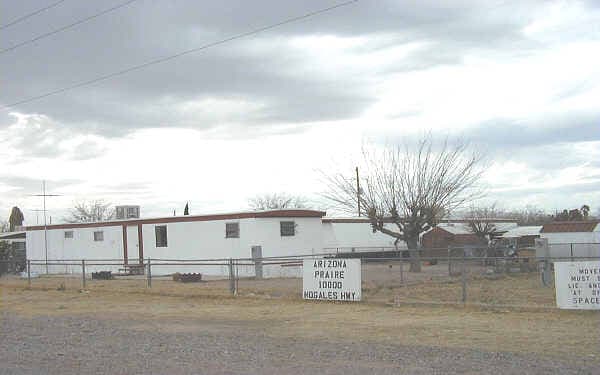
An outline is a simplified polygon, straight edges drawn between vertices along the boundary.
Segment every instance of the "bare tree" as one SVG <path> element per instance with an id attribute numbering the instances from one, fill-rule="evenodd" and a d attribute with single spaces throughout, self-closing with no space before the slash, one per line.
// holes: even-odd
<path id="1" fill-rule="evenodd" d="M 524 208 L 498 212 L 499 217 L 506 217 L 515 219 L 519 225 L 524 226 L 538 225 L 542 225 L 553 221 L 553 217 L 545 212 L 544 210 L 536 207 L 532 205 L 528 205 Z"/>
<path id="2" fill-rule="evenodd" d="M 502 233 L 496 226 L 493 220 L 505 215 L 499 210 L 494 205 L 487 207 L 472 207 L 467 214 L 467 224 L 471 232 L 477 236 L 481 241 L 486 243 L 489 246 L 492 240 L 499 237 Z"/>
<path id="3" fill-rule="evenodd" d="M 380 232 L 395 238 L 396 248 L 399 241 L 406 241 L 411 260 L 410 271 L 419 272 L 421 268 L 419 249 L 420 235 L 436 225 L 446 212 L 451 211 L 482 194 L 474 188 L 483 171 L 480 165 L 481 157 L 474 152 L 470 152 L 467 144 L 463 142 L 449 143 L 447 139 L 436 148 L 431 136 L 421 138 L 415 147 L 405 146 L 386 147 L 381 151 L 364 148 L 362 174 L 360 181 L 360 195 L 357 191 L 356 179 L 340 173 L 324 176 L 328 190 L 323 196 L 336 204 L 340 208 L 352 213 L 359 204 L 362 212 L 366 213 L 374 232 Z"/>
<path id="4" fill-rule="evenodd" d="M 106 202 L 103 200 L 88 201 L 90 202 L 84 201 L 76 202 L 71 210 L 70 208 L 69 216 L 64 218 L 67 222 L 73 223 L 88 222 L 95 222 L 111 220 L 115 217 L 115 213 L 114 208 L 111 208 L 111 204 Z"/>
<path id="5" fill-rule="evenodd" d="M 288 209 L 291 208 L 307 208 L 308 204 L 305 198 L 298 196 L 293 196 L 286 193 L 274 193 L 272 194 L 268 194 L 258 195 L 248 200 L 248 203 L 251 209 L 256 210 Z"/>

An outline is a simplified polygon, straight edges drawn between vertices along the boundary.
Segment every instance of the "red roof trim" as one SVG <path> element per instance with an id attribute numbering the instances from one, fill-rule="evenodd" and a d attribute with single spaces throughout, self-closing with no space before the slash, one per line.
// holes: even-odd
<path id="1" fill-rule="evenodd" d="M 322 222 L 325 223 L 370 223 L 369 219 L 353 218 L 323 218 Z"/>
<path id="2" fill-rule="evenodd" d="M 323 218 L 323 223 L 370 223 L 369 219 L 365 218 L 360 218 Z M 444 219 L 439 221 L 439 223 L 468 223 L 471 221 L 467 219 Z M 517 221 L 512 219 L 490 219 L 486 221 L 497 223 L 501 223 L 504 222 L 513 223 Z M 389 223 L 394 223 L 391 219 L 385 217 L 384 222 Z M 485 221 L 487 220 L 480 220 Z"/>
<path id="3" fill-rule="evenodd" d="M 45 227 L 48 229 L 61 229 L 84 228 L 89 228 L 113 226 L 130 226 L 142 224 L 157 224 L 183 222 L 210 221 L 227 220 L 233 220 L 251 218 L 290 218 L 311 217 L 320 218 L 324 216 L 327 212 L 311 210 L 278 210 L 249 212 L 226 214 L 203 215 L 187 216 L 170 217 L 146 219 L 124 220 L 100 222 L 88 223 L 72 223 L 49 225 Z M 43 230 L 44 226 L 29 226 L 25 227 L 26 231 L 39 230 Z"/>

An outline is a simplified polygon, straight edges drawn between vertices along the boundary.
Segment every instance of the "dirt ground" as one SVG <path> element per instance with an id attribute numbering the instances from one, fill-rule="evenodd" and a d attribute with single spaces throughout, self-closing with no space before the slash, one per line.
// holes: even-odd
<path id="1" fill-rule="evenodd" d="M 406 273 L 399 277 L 399 266 L 392 264 L 370 264 L 363 267 L 363 303 L 306 302 L 301 299 L 302 280 L 291 278 L 258 280 L 240 279 L 238 296 L 230 296 L 228 280 L 215 280 L 199 283 L 180 284 L 167 277 L 154 278 L 149 289 L 143 276 L 100 281 L 87 279 L 85 291 L 80 276 L 44 276 L 34 279 L 29 289 L 26 280 L 14 277 L 0 277 L 0 374 L 54 373 L 58 374 L 96 372 L 111 363 L 110 372 L 127 374 L 136 373 L 305 373 L 310 372 L 355 374 L 370 373 L 597 373 L 600 366 L 600 313 L 587 311 L 564 311 L 555 308 L 553 288 L 540 288 L 537 273 L 487 275 L 484 269 L 471 269 L 467 279 L 468 304 L 464 307 L 460 302 L 462 287 L 459 277 L 448 277 L 447 265 L 427 266 L 421 274 Z M 65 368 L 64 357 L 71 358 Z M 200 365 L 196 358 L 205 358 Z"/>
<path id="2" fill-rule="evenodd" d="M 40 373 L 40 367 L 57 369 L 47 373 L 71 373 L 45 354 L 49 347 L 71 347 L 60 356 L 73 355 L 80 359 L 72 372 L 88 370 L 85 353 L 79 353 L 81 344 L 93 351 L 104 348 L 101 357 L 112 362 L 138 364 L 133 367 L 115 368 L 115 373 L 136 373 L 138 367 L 147 370 L 138 373 L 154 373 L 130 357 L 139 352 L 160 354 L 163 348 L 158 344 L 138 349 L 139 340 L 146 342 L 164 341 L 163 345 L 182 348 L 176 353 L 169 351 L 171 356 L 186 358 L 188 371 L 176 371 L 178 364 L 167 357 L 156 365 L 172 373 L 193 373 L 203 368 L 208 373 L 303 373 L 316 369 L 326 373 L 363 373 L 375 367 L 374 373 L 496 373 L 499 368 L 506 373 L 593 373 L 600 365 L 600 313 L 584 311 L 543 311 L 531 312 L 471 307 L 388 305 L 380 303 L 346 303 L 306 302 L 294 297 L 274 298 L 272 293 L 299 287 L 298 280 L 261 281 L 263 294 L 248 293 L 235 297 L 228 296 L 225 284 L 216 287 L 213 283 L 174 285 L 169 281 L 155 281 L 151 290 L 143 287 L 143 280 L 92 282 L 89 290 L 79 291 L 76 278 L 63 278 L 67 283 L 65 290 L 57 290 L 55 280 L 37 280 L 32 290 L 25 289 L 21 280 L 2 278 L 0 282 L 2 321 L 1 341 L 5 343 L 0 356 L 0 373 Z M 182 336 L 194 343 L 192 353 L 214 359 L 209 367 L 194 367 L 194 357 L 180 341 Z M 211 355 L 198 340 L 216 340 L 214 345 L 225 345 Z M 316 347 L 327 353 L 321 362 L 311 362 Z M 262 354 L 263 361 L 250 368 L 242 362 Z M 515 293 L 520 293 L 512 279 L 494 281 L 506 284 Z M 219 357 L 237 350 L 247 351 L 238 357 Z M 14 346 L 29 348 L 28 360 Z M 420 293 L 433 289 L 431 285 L 420 284 Z M 407 298 L 417 291 L 407 287 Z M 527 285 L 526 276 L 519 284 Z M 256 345 L 264 348 L 257 354 Z M 423 355 L 431 360 L 423 362 Z"/>

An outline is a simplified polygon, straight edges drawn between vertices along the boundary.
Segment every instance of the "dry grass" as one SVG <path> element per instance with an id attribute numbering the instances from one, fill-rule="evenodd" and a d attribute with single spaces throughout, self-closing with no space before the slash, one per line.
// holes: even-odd
<path id="1" fill-rule="evenodd" d="M 370 303 L 389 304 L 399 303 L 462 304 L 462 286 L 460 277 L 447 277 L 447 266 L 435 266 L 426 272 L 416 274 L 404 273 L 404 283 L 400 282 L 398 269 L 387 265 L 372 264 L 363 266 L 363 300 Z M 555 308 L 554 289 L 541 287 L 537 273 L 499 275 L 490 278 L 472 273 L 467 282 L 467 304 L 509 307 L 532 307 Z M 120 278 L 112 280 L 86 280 L 86 291 L 110 291 L 129 294 L 148 294 L 165 296 L 200 297 L 229 297 L 229 280 L 214 280 L 198 283 L 181 283 L 172 281 L 169 277 L 154 278 L 150 290 L 146 285 L 146 279 L 142 276 Z M 298 300 L 301 299 L 302 280 L 294 278 L 263 279 L 261 280 L 239 279 L 239 296 L 259 297 Z M 57 289 L 78 290 L 83 287 L 79 276 L 42 276 L 32 280 L 32 289 L 50 290 Z M 27 286 L 26 280 L 14 277 L 3 277 L 1 283 L 6 286 L 22 288 Z"/>
<path id="2" fill-rule="evenodd" d="M 294 289 L 296 295 L 300 287 L 299 280 L 270 280 L 253 282 L 264 292 L 264 296 L 244 292 L 241 297 L 234 298 L 228 295 L 226 280 L 197 284 L 177 284 L 167 281 L 154 281 L 152 290 L 145 290 L 142 279 L 122 281 L 95 281 L 89 284 L 90 290 L 79 292 L 79 279 L 66 278 L 54 279 L 41 278 L 35 281 L 33 290 L 25 290 L 23 280 L 0 279 L 1 309 L 23 315 L 46 315 L 89 316 L 94 319 L 136 319 L 138 329 L 179 330 L 205 329 L 210 324 L 258 328 L 268 336 L 320 338 L 336 342 L 361 341 L 386 342 L 400 344 L 484 349 L 491 351 L 525 352 L 559 356 L 565 355 L 600 360 L 600 347 L 598 339 L 600 316 L 597 312 L 563 311 L 520 312 L 516 311 L 484 311 L 475 308 L 411 306 L 392 307 L 379 304 L 368 304 L 305 302 L 296 297 L 274 299 L 266 298 L 273 293 Z M 507 297 L 515 293 L 526 293 L 528 278 L 516 280 L 525 289 L 515 288 L 515 280 L 510 279 L 496 280 L 494 285 L 506 291 L 507 298 L 517 300 L 522 297 Z M 407 289 L 407 297 L 424 296 L 430 293 L 430 297 L 440 298 L 439 287 L 424 284 Z M 64 292 L 57 290 L 57 281 L 66 283 Z M 447 288 L 456 288 L 452 283 Z"/>

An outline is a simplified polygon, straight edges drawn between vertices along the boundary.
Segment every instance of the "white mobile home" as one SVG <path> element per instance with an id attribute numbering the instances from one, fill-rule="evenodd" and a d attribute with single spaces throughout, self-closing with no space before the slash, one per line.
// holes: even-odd
<path id="1" fill-rule="evenodd" d="M 42 261 L 47 259 L 73 260 L 70 265 L 52 265 L 48 267 L 50 273 L 81 272 L 77 262 L 83 259 L 98 262 L 103 259 L 117 260 L 114 265 L 93 267 L 89 270 L 110 270 L 114 272 L 142 263 L 146 258 L 173 260 L 248 258 L 298 255 L 319 253 L 323 251 L 322 226 L 321 219 L 325 212 L 310 210 L 293 209 L 209 215 L 123 220 L 89 223 L 60 224 L 44 226 L 31 226 L 26 228 L 27 250 L 28 259 Z M 227 265 L 215 266 L 203 265 L 189 266 L 161 265 L 157 263 L 152 266 L 152 274 L 170 274 L 176 272 L 199 272 L 209 275 L 223 275 L 228 273 Z M 290 272 L 295 273 L 299 271 L 283 267 L 265 267 L 265 276 L 283 276 Z M 254 273 L 254 266 L 240 269 L 240 275 Z M 261 246 L 261 252 L 252 251 L 252 246 Z M 39 272 L 45 272 L 45 266 L 40 266 Z"/>
<path id="2" fill-rule="evenodd" d="M 323 218 L 323 230 L 324 250 L 327 252 L 362 252 L 391 251 L 395 250 L 394 245 L 394 238 L 380 232 L 373 232 L 369 219 L 357 217 L 341 218 L 329 218 Z M 398 248 L 402 250 L 407 248 L 405 242 L 398 242 Z M 390 226 L 393 231 L 392 224 L 385 224 Z"/>

